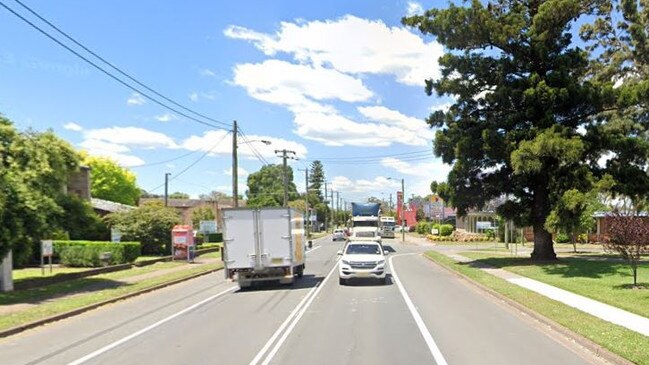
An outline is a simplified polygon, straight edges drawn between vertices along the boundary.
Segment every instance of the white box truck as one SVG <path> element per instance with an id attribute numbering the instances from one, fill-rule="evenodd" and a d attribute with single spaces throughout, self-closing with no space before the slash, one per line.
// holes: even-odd
<path id="1" fill-rule="evenodd" d="M 252 282 L 278 280 L 283 284 L 293 284 L 295 276 L 302 277 L 305 266 L 305 240 L 304 219 L 302 213 L 290 208 L 224 208 L 222 212 L 222 221 L 224 246 L 223 259 L 226 277 L 236 282 L 243 288 L 251 286 Z"/>

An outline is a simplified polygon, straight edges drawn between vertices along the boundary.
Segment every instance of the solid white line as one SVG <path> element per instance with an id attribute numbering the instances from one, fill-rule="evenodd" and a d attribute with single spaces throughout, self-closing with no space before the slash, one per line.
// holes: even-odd
<path id="1" fill-rule="evenodd" d="M 259 361 L 281 333 L 282 332 L 304 304 L 316 290 L 319 284 L 319 283 L 308 292 L 293 310 L 286 319 L 275 332 L 253 359 L 249 364 L 252 365 L 256 365 Z"/>
<path id="2" fill-rule="evenodd" d="M 448 365 L 445 359 L 426 326 L 424 322 L 406 291 L 398 277 L 396 270 L 393 264 L 393 258 L 397 256 L 404 256 L 402 255 L 397 255 L 389 258 L 392 277 L 397 285 L 405 301 L 407 306 L 421 333 L 437 365 Z"/>
<path id="3" fill-rule="evenodd" d="M 237 287 L 232 287 L 221 292 L 211 296 L 203 300 L 172 315 L 150 325 L 132 334 L 112 343 L 89 354 L 72 362 L 68 363 L 68 365 L 79 365 L 100 355 L 128 341 L 165 323 L 198 307 L 227 293 L 239 288 Z"/>
<path id="4" fill-rule="evenodd" d="M 324 286 L 326 282 L 331 276 L 337 268 L 338 259 L 336 261 L 333 267 L 324 279 L 316 289 L 312 296 L 310 297 L 308 302 L 301 308 L 299 313 L 294 319 L 290 326 L 286 330 L 265 359 L 261 365 L 268 365 L 294 328 L 297 323 L 301 318 L 307 309 L 311 304 L 320 291 Z"/>
<path id="5" fill-rule="evenodd" d="M 312 252 L 322 247 L 323 246 L 316 246 L 311 249 L 306 251 L 308 253 Z"/>

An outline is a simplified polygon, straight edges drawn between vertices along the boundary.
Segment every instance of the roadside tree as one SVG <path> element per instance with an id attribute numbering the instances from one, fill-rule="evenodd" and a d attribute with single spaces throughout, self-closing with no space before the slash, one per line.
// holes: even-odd
<path id="1" fill-rule="evenodd" d="M 189 199 L 190 197 L 190 195 L 186 193 L 180 192 L 174 192 L 167 197 L 170 199 Z"/>
<path id="2" fill-rule="evenodd" d="M 93 156 L 88 156 L 84 158 L 83 163 L 91 168 L 91 175 L 92 179 L 91 190 L 91 195 L 96 198 L 107 200 L 133 206 L 137 205 L 138 200 L 140 196 L 140 189 L 137 187 L 135 174 L 128 170 L 119 166 L 116 162 L 109 158 Z"/>
<path id="3" fill-rule="evenodd" d="M 192 223 L 194 228 L 198 230 L 200 221 L 207 220 L 215 220 L 216 218 L 215 214 L 213 209 L 207 206 L 202 206 L 204 207 L 199 207 L 195 208 L 192 212 Z"/>
<path id="4" fill-rule="evenodd" d="M 158 255 L 163 253 L 167 254 L 171 254 L 171 231 L 175 225 L 180 224 L 181 220 L 179 215 L 175 209 L 164 206 L 162 202 L 158 201 L 152 201 L 130 211 L 109 214 L 106 218 L 110 226 L 117 228 L 121 231 L 123 240 L 128 241 L 137 241 L 141 242 L 142 254 L 147 255 Z"/>
<path id="5" fill-rule="evenodd" d="M 246 193 L 248 197 L 247 206 L 254 207 L 265 207 L 282 206 L 284 197 L 283 169 L 283 165 L 265 165 L 260 170 L 249 175 L 247 179 L 248 189 Z M 289 201 L 296 200 L 299 196 L 296 187 L 293 181 L 293 171 L 291 167 L 287 167 Z"/>
<path id="6" fill-rule="evenodd" d="M 605 209 L 604 204 L 600 203 L 597 198 L 597 191 L 583 193 L 575 189 L 572 189 L 565 192 L 558 201 L 549 215 L 546 221 L 546 228 L 551 231 L 558 232 L 562 232 L 568 235 L 570 241 L 573 246 L 573 251 L 577 253 L 577 238 L 579 234 L 586 233 L 592 229 L 595 222 L 593 216 L 596 211 Z"/>
<path id="7" fill-rule="evenodd" d="M 617 212 L 609 217 L 610 222 L 609 229 L 610 238 L 605 243 L 605 247 L 609 250 L 617 252 L 630 265 L 633 276 L 633 286 L 637 288 L 637 273 L 639 264 L 643 254 L 649 253 L 649 217 L 640 216 L 633 213 L 623 213 Z"/>
<path id="8" fill-rule="evenodd" d="M 434 36 L 448 51 L 439 60 L 441 76 L 425 81 L 426 92 L 453 97 L 456 101 L 448 111 L 434 111 L 427 120 L 431 127 L 438 128 L 433 150 L 444 162 L 453 166 L 447 180 L 449 196 L 444 197 L 462 215 L 472 208 L 480 208 L 491 199 L 507 194 L 511 198 L 499 208 L 499 213 L 519 225 L 532 225 L 534 232 L 533 260 L 556 260 L 551 234 L 545 226 L 547 217 L 565 192 L 572 189 L 582 192 L 591 190 L 589 175 L 595 167 L 589 161 L 597 161 L 602 155 L 602 149 L 592 147 L 596 142 L 580 133 L 583 129 L 588 130 L 597 122 L 592 117 L 601 112 L 611 100 L 612 82 L 588 80 L 589 53 L 574 45 L 571 40 L 576 21 L 597 11 L 598 2 L 582 0 L 525 2 L 506 0 L 499 0 L 487 4 L 477 1 L 470 2 L 466 7 L 451 4 L 448 8 L 427 10 L 425 15 L 403 18 L 403 24 L 418 27 L 422 33 Z"/>
<path id="9" fill-rule="evenodd" d="M 325 180 L 324 169 L 322 164 L 320 160 L 316 160 L 311 163 L 309 174 L 309 184 L 308 189 L 310 194 L 315 194 L 319 202 L 323 202 L 323 195 L 322 188 L 324 184 Z"/>

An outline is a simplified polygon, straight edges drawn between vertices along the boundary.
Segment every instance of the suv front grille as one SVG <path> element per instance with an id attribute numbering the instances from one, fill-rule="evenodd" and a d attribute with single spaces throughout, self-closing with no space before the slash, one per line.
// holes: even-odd
<path id="1" fill-rule="evenodd" d="M 357 262 L 351 261 L 350 263 L 350 267 L 354 269 L 372 269 L 376 266 L 376 262 L 375 261 L 361 262 Z"/>

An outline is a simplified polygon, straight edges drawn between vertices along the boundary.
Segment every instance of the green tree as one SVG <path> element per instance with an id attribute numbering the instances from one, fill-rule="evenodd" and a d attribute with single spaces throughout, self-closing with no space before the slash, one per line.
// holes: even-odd
<path id="1" fill-rule="evenodd" d="M 140 196 L 140 189 L 137 187 L 135 174 L 123 168 L 110 158 L 91 156 L 84 157 L 83 163 L 91 168 L 91 195 L 96 198 L 107 200 L 133 206 L 136 205 Z"/>
<path id="2" fill-rule="evenodd" d="M 200 221 L 207 220 L 215 220 L 216 218 L 214 211 L 211 207 L 206 206 L 196 207 L 198 208 L 193 209 L 192 214 L 192 223 L 194 228 L 198 230 Z"/>
<path id="3" fill-rule="evenodd" d="M 304 213 L 305 211 L 306 213 L 306 203 L 304 199 L 299 199 L 291 201 L 290 201 L 288 205 L 292 208 L 300 211 Z"/>
<path id="4" fill-rule="evenodd" d="M 9 250 L 13 251 L 14 263 L 19 266 L 29 262 L 36 246 L 41 239 L 48 237 L 61 228 L 55 224 L 64 212 L 58 202 L 62 196 L 70 176 L 78 168 L 79 156 L 69 144 L 55 136 L 51 131 L 41 133 L 33 131 L 18 132 L 9 120 L 0 115 L 0 258 L 4 258 Z"/>
<path id="5" fill-rule="evenodd" d="M 204 200 L 217 201 L 221 199 L 232 198 L 229 195 L 218 191 L 211 191 L 210 193 L 206 194 L 201 194 L 199 195 L 199 199 Z"/>
<path id="6" fill-rule="evenodd" d="M 308 185 L 309 194 L 314 194 L 317 198 L 318 202 L 323 202 L 323 197 L 322 188 L 324 184 L 325 180 L 324 169 L 322 164 L 320 160 L 316 160 L 311 163 L 309 174 L 309 187 Z"/>
<path id="7" fill-rule="evenodd" d="M 590 192 L 584 193 L 575 189 L 572 189 L 565 192 L 555 205 L 548 217 L 546 221 L 546 228 L 551 231 L 566 233 L 569 237 L 572 244 L 574 252 L 576 252 L 577 235 L 581 233 L 586 233 L 591 230 L 595 221 L 593 215 L 596 211 L 604 209 L 604 205 L 597 200 L 597 191 L 594 190 Z"/>
<path id="8" fill-rule="evenodd" d="M 426 81 L 426 93 L 453 96 L 456 101 L 447 112 L 435 111 L 427 120 L 431 127 L 437 128 L 434 151 L 446 163 L 454 165 L 447 179 L 450 196 L 444 197 L 462 215 L 472 208 L 479 208 L 492 198 L 506 194 L 511 198 L 499 208 L 499 213 L 521 225 L 532 225 L 534 232 L 533 260 L 556 260 L 551 234 L 545 227 L 546 219 L 565 191 L 573 189 L 583 192 L 591 189 L 592 161 L 597 161 L 602 154 L 590 147 L 596 143 L 579 133 L 582 128 L 588 129 L 597 122 L 592 117 L 601 112 L 610 101 L 611 84 L 588 80 L 589 53 L 571 43 L 574 21 L 596 11 L 597 2 L 581 0 L 520 1 L 500 0 L 487 4 L 474 0 L 465 7 L 451 5 L 446 9 L 431 9 L 423 15 L 402 19 L 405 24 L 418 27 L 421 32 L 432 35 L 449 51 L 438 60 L 442 69 L 440 79 Z"/>
<path id="9" fill-rule="evenodd" d="M 248 189 L 246 193 L 248 197 L 247 206 L 254 207 L 265 207 L 282 206 L 284 197 L 283 169 L 283 165 L 265 165 L 260 170 L 249 175 L 247 181 Z M 299 196 L 296 187 L 293 181 L 293 171 L 291 167 L 287 166 L 289 201 L 296 200 Z"/>
<path id="10" fill-rule="evenodd" d="M 174 192 L 167 197 L 170 199 L 188 199 L 190 198 L 189 194 L 181 192 Z"/>
<path id="11" fill-rule="evenodd" d="M 110 231 L 107 225 L 102 219 L 94 210 L 89 202 L 74 195 L 66 195 L 59 198 L 58 204 L 62 207 L 62 212 L 59 216 L 58 226 L 67 233 L 69 239 L 74 240 L 107 241 L 110 240 Z"/>
<path id="12" fill-rule="evenodd" d="M 110 226 L 117 228 L 122 232 L 122 240 L 127 241 L 139 241 L 142 245 L 142 254 L 149 255 L 156 255 L 164 253 L 171 254 L 171 232 L 174 226 L 182 222 L 178 213 L 174 208 L 164 207 L 163 203 L 159 201 L 150 201 L 141 206 L 129 211 L 113 213 L 108 215 L 106 219 Z"/>

